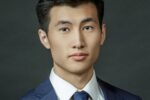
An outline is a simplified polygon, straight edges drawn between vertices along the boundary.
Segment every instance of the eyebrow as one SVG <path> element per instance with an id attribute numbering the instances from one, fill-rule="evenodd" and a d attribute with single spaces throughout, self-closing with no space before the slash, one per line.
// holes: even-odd
<path id="1" fill-rule="evenodd" d="M 72 24 L 70 21 L 60 20 L 55 26 L 68 24 Z M 91 22 L 95 22 L 97 21 L 93 18 L 88 18 L 84 19 L 80 22 L 83 23 Z"/>
<path id="2" fill-rule="evenodd" d="M 94 22 L 98 22 L 93 18 L 87 18 L 85 20 L 84 18 L 81 22 L 81 23 Z"/>
<path id="3" fill-rule="evenodd" d="M 65 24 L 73 24 L 71 22 L 67 21 L 63 20 L 65 21 L 61 20 L 63 21 L 59 21 L 55 26 L 61 25 L 62 23 L 62 25 Z"/>

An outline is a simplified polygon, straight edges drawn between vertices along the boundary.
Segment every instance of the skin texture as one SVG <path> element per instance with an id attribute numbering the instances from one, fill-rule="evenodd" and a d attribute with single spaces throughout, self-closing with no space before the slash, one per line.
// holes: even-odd
<path id="1" fill-rule="evenodd" d="M 90 3 L 85 3 L 87 4 L 83 4 L 76 7 L 71 7 L 66 5 L 62 6 L 57 6 L 53 7 L 49 13 L 50 18 L 51 18 L 48 29 L 48 33 L 40 29 L 38 30 L 40 40 L 42 44 L 43 44 L 45 48 L 50 49 L 51 54 L 52 54 L 54 70 L 56 74 L 65 80 L 69 82 L 79 89 L 82 89 L 91 78 L 93 73 L 93 65 L 98 57 L 101 46 L 103 43 L 105 39 L 105 26 L 103 23 L 100 29 L 97 13 L 97 10 L 94 4 Z M 71 55 L 76 54 L 76 57 Z"/>

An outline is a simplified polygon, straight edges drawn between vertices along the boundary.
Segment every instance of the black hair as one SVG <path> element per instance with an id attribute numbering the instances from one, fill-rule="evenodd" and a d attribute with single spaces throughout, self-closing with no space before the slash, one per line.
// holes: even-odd
<path id="1" fill-rule="evenodd" d="M 92 3 L 96 6 L 99 20 L 100 26 L 101 27 L 104 14 L 104 1 L 102 0 L 39 0 L 38 4 L 37 2 L 36 11 L 37 15 L 40 26 L 40 28 L 47 32 L 47 30 L 50 20 L 49 16 L 48 16 L 51 9 L 51 8 L 55 7 L 53 6 L 65 5 L 69 6 L 74 7 L 78 6 L 82 4 L 91 2 Z"/>

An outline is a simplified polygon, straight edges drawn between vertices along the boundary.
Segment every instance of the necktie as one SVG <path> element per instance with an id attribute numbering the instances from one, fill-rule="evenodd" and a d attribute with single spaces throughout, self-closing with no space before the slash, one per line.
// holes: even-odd
<path id="1" fill-rule="evenodd" d="M 73 96 L 73 100 L 88 100 L 89 96 L 88 93 L 84 92 L 86 91 L 82 91 L 80 92 L 75 92 Z"/>

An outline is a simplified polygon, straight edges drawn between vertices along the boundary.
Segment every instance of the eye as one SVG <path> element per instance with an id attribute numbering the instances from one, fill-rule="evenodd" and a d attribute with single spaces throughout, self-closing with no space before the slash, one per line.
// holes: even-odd
<path id="1" fill-rule="evenodd" d="M 69 28 L 65 27 L 61 28 L 58 30 L 64 32 L 69 32 L 71 30 Z"/>
<path id="2" fill-rule="evenodd" d="M 82 29 L 82 30 L 91 31 L 95 28 L 92 26 L 84 26 Z"/>

